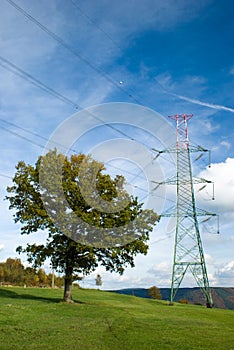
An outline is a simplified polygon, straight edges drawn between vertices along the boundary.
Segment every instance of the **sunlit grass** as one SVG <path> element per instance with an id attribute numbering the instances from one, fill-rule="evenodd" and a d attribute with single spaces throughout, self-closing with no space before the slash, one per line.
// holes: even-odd
<path id="1" fill-rule="evenodd" d="M 157 349 L 204 350 L 213 349 L 220 350 L 234 350 L 234 312 L 230 310 L 214 309 L 209 309 L 200 306 L 176 304 L 170 307 L 166 301 L 157 301 L 95 290 L 74 290 L 73 297 L 76 302 L 75 304 L 66 304 L 61 301 L 63 290 L 11 288 L 1 287 L 0 292 L 0 350 L 25 349 L 97 349 L 104 350 L 125 349 Z"/>

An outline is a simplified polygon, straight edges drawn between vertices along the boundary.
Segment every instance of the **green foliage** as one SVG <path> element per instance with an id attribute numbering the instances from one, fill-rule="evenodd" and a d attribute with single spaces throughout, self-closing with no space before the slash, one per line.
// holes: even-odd
<path id="1" fill-rule="evenodd" d="M 162 298 L 162 296 L 160 292 L 160 289 L 155 286 L 151 286 L 153 287 L 150 287 L 148 291 L 148 295 L 153 299 L 161 300 Z"/>
<path id="2" fill-rule="evenodd" d="M 0 288 L 0 350 L 41 350 L 45 349 L 52 350 L 82 349 L 107 350 L 117 350 L 121 349 L 132 350 L 215 350 L 231 350 L 233 346 L 233 339 L 234 319 L 232 310 L 212 309 L 203 308 L 191 305 L 184 305 L 175 303 L 174 307 L 169 307 L 167 302 L 163 301 L 154 302 L 153 300 L 93 290 L 73 290 L 73 296 L 76 303 L 72 305 L 60 302 L 61 290 L 18 288 Z"/>
<path id="3" fill-rule="evenodd" d="M 52 282 L 51 273 L 47 275 L 45 271 L 40 267 L 37 271 L 35 268 L 29 267 L 24 268 L 23 264 L 22 264 L 20 259 L 15 259 L 9 258 L 4 262 L 0 263 L 0 283 L 3 285 L 8 285 L 8 284 L 20 286 L 26 285 L 27 286 L 32 286 L 51 287 Z M 63 286 L 63 277 L 54 276 L 55 282 L 55 287 L 59 287 Z"/>
<path id="4" fill-rule="evenodd" d="M 70 289 L 72 282 L 81 274 L 87 274 L 94 270 L 100 264 L 110 271 L 114 271 L 122 274 L 127 265 L 134 266 L 134 258 L 138 253 L 146 254 L 148 250 L 147 242 L 149 238 L 149 233 L 159 218 L 152 210 L 142 210 L 142 204 L 138 204 L 138 199 L 128 195 L 124 189 L 124 178 L 118 175 L 113 179 L 108 175 L 101 173 L 104 169 L 102 164 L 82 154 L 73 155 L 69 158 L 59 153 L 54 150 L 39 158 L 34 167 L 26 164 L 22 161 L 18 163 L 13 181 L 13 186 L 6 188 L 9 194 L 6 198 L 10 201 L 10 208 L 15 210 L 14 219 L 16 223 L 21 222 L 21 234 L 28 234 L 44 229 L 47 233 L 47 239 L 45 244 L 29 244 L 25 247 L 18 247 L 17 252 L 27 253 L 29 262 L 35 267 L 41 266 L 46 259 L 50 257 L 53 268 L 65 274 L 65 298 L 71 298 Z M 125 203 L 125 208 L 118 208 L 119 199 Z"/>
<path id="5" fill-rule="evenodd" d="M 24 280 L 24 267 L 21 262 L 20 259 L 16 259 L 8 258 L 5 263 L 0 263 L 0 282 L 5 283 L 3 282 L 7 282 L 11 284 L 16 284 L 20 282 L 22 284 Z"/>

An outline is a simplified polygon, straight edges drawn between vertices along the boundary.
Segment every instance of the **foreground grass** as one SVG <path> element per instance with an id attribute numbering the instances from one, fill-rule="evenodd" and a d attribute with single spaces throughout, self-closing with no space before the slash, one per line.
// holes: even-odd
<path id="1" fill-rule="evenodd" d="M 175 304 L 173 307 L 164 302 L 93 290 L 74 290 L 73 297 L 76 302 L 75 304 L 66 304 L 60 301 L 62 296 L 62 290 L 10 288 L 2 287 L 0 291 L 0 350 L 7 350 L 68 349 L 72 349 L 129 350 L 133 349 L 192 350 L 234 350 L 234 312 L 230 310 L 214 309 L 209 309 L 199 306 Z"/>

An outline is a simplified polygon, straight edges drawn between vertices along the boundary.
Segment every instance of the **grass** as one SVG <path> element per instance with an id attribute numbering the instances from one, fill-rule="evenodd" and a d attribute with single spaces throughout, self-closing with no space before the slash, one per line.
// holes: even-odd
<path id="1" fill-rule="evenodd" d="M 0 287 L 0 350 L 26 350 L 54 349 L 59 350 L 68 349 L 132 350 L 144 349 L 181 350 L 234 350 L 234 314 L 233 310 L 210 309 L 200 306 L 176 304 L 170 307 L 166 301 L 157 301 L 95 290 L 74 290 L 73 297 L 76 302 L 75 304 L 66 304 L 61 302 L 62 290 L 19 288 L 13 287 L 9 288 Z"/>

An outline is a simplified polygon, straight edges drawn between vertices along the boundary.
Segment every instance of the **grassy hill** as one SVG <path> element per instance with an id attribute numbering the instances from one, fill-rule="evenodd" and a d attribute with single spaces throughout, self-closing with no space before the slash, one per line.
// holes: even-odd
<path id="1" fill-rule="evenodd" d="M 132 350 L 144 349 L 199 350 L 229 350 L 234 349 L 234 311 L 219 309 L 208 309 L 201 306 L 176 304 L 170 307 L 166 301 L 157 301 L 95 290 L 74 290 L 73 297 L 76 302 L 75 304 L 66 304 L 60 301 L 63 290 L 12 288 L 1 287 L 0 292 L 0 350 L 6 350 L 69 349 Z"/>
<path id="2" fill-rule="evenodd" d="M 226 309 L 234 310 L 234 288 L 214 287 L 216 288 L 211 288 L 214 303 L 214 307 Z M 200 288 L 196 287 L 194 288 L 180 288 L 176 295 L 175 301 L 178 301 L 182 299 L 188 300 L 188 302 L 193 304 L 200 303 L 205 304 L 206 302 L 202 293 L 201 292 Z M 113 291 L 120 294 L 132 295 L 144 298 L 149 298 L 148 289 L 142 288 L 131 288 L 127 289 L 124 289 Z M 170 300 L 170 296 L 171 288 L 160 288 L 161 295 L 163 300 Z"/>

